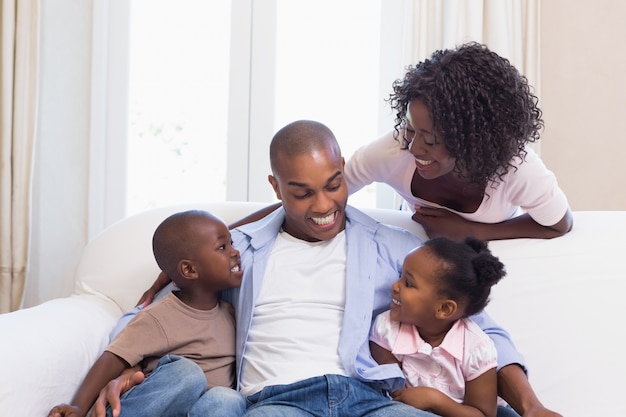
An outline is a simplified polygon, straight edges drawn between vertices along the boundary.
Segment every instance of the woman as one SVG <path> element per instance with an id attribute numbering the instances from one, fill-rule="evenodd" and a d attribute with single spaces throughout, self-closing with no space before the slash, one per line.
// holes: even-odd
<path id="1" fill-rule="evenodd" d="M 345 174 L 350 194 L 373 182 L 385 182 L 400 194 L 414 212 L 413 219 L 424 227 L 429 237 L 445 236 L 459 240 L 469 235 L 484 240 L 515 238 L 554 238 L 570 232 L 573 222 L 566 196 L 559 187 L 554 175 L 527 144 L 538 141 L 543 122 L 537 100 L 526 80 L 508 61 L 478 43 L 467 43 L 455 49 L 435 51 L 430 58 L 409 69 L 404 78 L 395 82 L 389 101 L 396 114 L 394 130 L 376 141 L 357 150 L 346 164 Z"/>

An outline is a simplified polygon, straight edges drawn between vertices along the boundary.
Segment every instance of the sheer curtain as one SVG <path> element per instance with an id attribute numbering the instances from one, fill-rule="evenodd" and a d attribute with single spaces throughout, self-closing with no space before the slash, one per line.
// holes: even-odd
<path id="1" fill-rule="evenodd" d="M 539 94 L 539 33 L 540 23 L 539 18 L 540 0 L 416 0 L 407 2 L 404 25 L 405 40 L 404 53 L 404 65 L 414 64 L 426 58 L 435 50 L 445 48 L 452 48 L 461 43 L 474 41 L 486 44 L 490 49 L 509 59 L 516 68 L 528 78 L 529 82 L 535 89 L 535 95 Z"/>
<path id="2" fill-rule="evenodd" d="M 20 308 L 25 282 L 29 245 L 30 203 L 30 193 L 36 118 L 39 0 L 1 0 L 0 59 L 0 270 L 0 314 Z"/>

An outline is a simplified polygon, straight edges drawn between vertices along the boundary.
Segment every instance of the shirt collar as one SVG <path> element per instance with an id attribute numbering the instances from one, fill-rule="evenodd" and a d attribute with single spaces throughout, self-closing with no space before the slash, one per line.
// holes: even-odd
<path id="1" fill-rule="evenodd" d="M 400 329 L 396 342 L 391 352 L 400 355 L 411 355 L 416 353 L 420 353 L 430 355 L 433 349 L 431 345 L 424 341 L 419 334 L 417 330 L 413 325 L 402 323 Z M 447 352 L 456 359 L 461 360 L 463 356 L 464 346 L 464 339 L 465 327 L 462 320 L 457 320 L 448 332 L 439 346 L 439 348 Z"/>

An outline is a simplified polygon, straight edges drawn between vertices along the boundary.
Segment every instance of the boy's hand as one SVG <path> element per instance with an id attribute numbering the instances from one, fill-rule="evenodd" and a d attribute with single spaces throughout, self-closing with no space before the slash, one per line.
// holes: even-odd
<path id="1" fill-rule="evenodd" d="M 101 391 L 94 405 L 92 413 L 92 417 L 106 417 L 106 406 L 110 404 L 113 417 L 118 417 L 121 411 L 120 396 L 135 386 L 143 382 L 145 378 L 143 372 L 137 370 L 137 368 L 129 368 L 118 377 L 110 381 Z M 48 416 L 51 417 L 57 417 L 55 416 Z M 66 416 L 58 416 L 62 417 Z"/>
<path id="2" fill-rule="evenodd" d="M 86 413 L 79 409 L 78 407 L 67 404 L 61 404 L 52 408 L 47 417 L 85 417 Z"/>

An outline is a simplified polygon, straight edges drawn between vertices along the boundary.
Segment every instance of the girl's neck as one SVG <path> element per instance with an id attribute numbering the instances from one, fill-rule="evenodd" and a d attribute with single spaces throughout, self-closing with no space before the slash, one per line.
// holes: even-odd
<path id="1" fill-rule="evenodd" d="M 439 346 L 443 341 L 445 337 L 450 330 L 453 326 L 455 321 L 450 322 L 438 324 L 427 328 L 415 326 L 421 338 L 433 348 Z"/>

